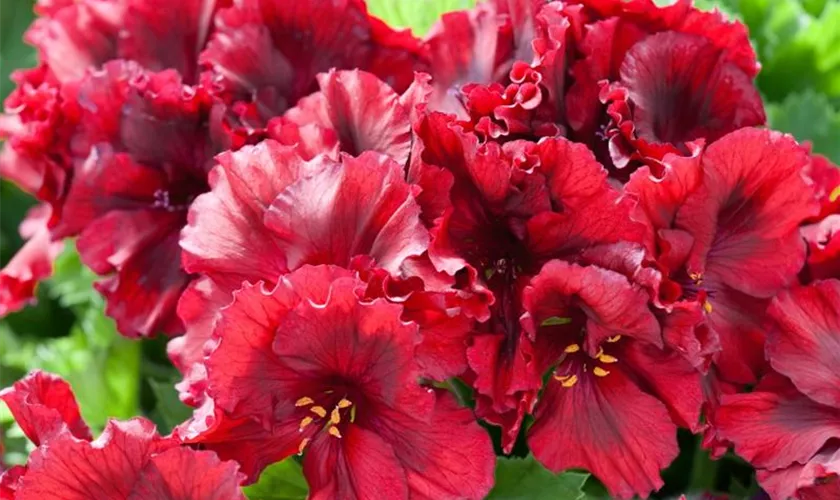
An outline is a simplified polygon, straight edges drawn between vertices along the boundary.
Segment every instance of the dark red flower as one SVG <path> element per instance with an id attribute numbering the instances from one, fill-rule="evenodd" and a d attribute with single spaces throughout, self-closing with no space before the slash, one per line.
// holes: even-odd
<path id="1" fill-rule="evenodd" d="M 703 12 L 693 7 L 690 0 L 681 0 L 670 6 L 659 7 L 651 0 L 581 0 L 585 35 L 580 43 L 579 53 L 571 67 L 572 84 L 566 97 L 566 105 L 572 136 L 594 148 L 600 160 L 619 169 L 626 168 L 631 160 L 652 164 L 669 152 L 685 152 L 684 143 L 702 138 L 712 141 L 737 128 L 764 124 L 765 116 L 761 100 L 753 84 L 758 68 L 744 25 L 737 23 L 729 23 L 720 12 Z"/>
<path id="2" fill-rule="evenodd" d="M 837 492 L 838 448 L 835 441 L 840 438 L 840 393 L 838 389 L 840 352 L 840 280 L 828 280 L 781 292 L 773 301 L 768 311 L 773 323 L 768 335 L 767 355 L 775 372 L 768 374 L 751 393 L 723 396 L 721 406 L 716 413 L 715 424 L 720 435 L 734 444 L 735 451 L 758 469 L 758 478 L 773 499 L 802 498 L 831 498 L 830 492 Z"/>
<path id="3" fill-rule="evenodd" d="M 141 418 L 124 422 L 110 421 L 99 439 L 91 441 L 90 431 L 80 417 L 78 407 L 68 384 L 56 376 L 40 372 L 35 372 L 0 394 L 0 399 L 5 401 L 20 426 L 37 447 L 30 456 L 26 465 L 5 471 L 0 478 L 0 494 L 5 498 L 28 500 L 60 499 L 65 500 L 87 500 L 91 498 L 106 498 L 118 500 L 208 500 L 245 500 L 239 486 L 243 478 L 234 462 L 223 462 L 211 451 L 197 451 L 180 446 L 176 437 L 160 437 L 151 422 Z"/>
<path id="4" fill-rule="evenodd" d="M 649 293 L 620 274 L 594 266 L 585 267 L 556 260 L 546 264 L 523 292 L 524 309 L 523 324 L 534 341 L 534 351 L 539 374 L 549 371 L 551 376 L 536 408 L 534 424 L 528 432 L 528 443 L 536 458 L 548 468 L 557 472 L 571 468 L 584 468 L 596 475 L 614 496 L 628 498 L 637 495 L 645 496 L 664 485 L 658 473 L 677 456 L 676 425 L 694 429 L 699 422 L 702 393 L 699 372 L 677 352 L 664 349 L 658 321 L 648 307 Z"/>
<path id="5" fill-rule="evenodd" d="M 412 83 L 414 67 L 422 61 L 419 42 L 407 31 L 394 31 L 383 22 L 369 15 L 363 0 L 343 0 L 336 2 L 300 2 L 293 4 L 276 0 L 240 0 L 233 7 L 219 11 L 215 19 L 215 31 L 200 58 L 201 63 L 207 70 L 203 77 L 207 85 L 227 105 L 221 110 L 224 127 L 231 135 L 234 146 L 256 141 L 264 136 L 267 121 L 294 106 L 299 99 L 317 90 L 316 74 L 333 69 L 357 68 L 375 74 L 398 92 L 404 91 Z"/>
<path id="6" fill-rule="evenodd" d="M 61 219 L 52 237 L 79 235 L 77 245 L 83 262 L 100 275 L 111 275 L 96 285 L 107 301 L 106 312 L 116 320 L 120 332 L 129 336 L 152 335 L 159 332 L 179 333 L 183 328 L 175 313 L 175 306 L 189 278 L 180 268 L 179 232 L 186 222 L 187 210 L 194 197 L 207 189 L 206 177 L 216 146 L 208 135 L 209 98 L 202 90 L 183 85 L 176 72 L 149 73 L 132 63 L 119 61 L 106 64 L 102 72 L 93 73 L 79 84 L 75 98 L 81 113 L 80 123 L 72 142 L 79 151 Z"/>
<path id="7" fill-rule="evenodd" d="M 261 424 L 271 447 L 237 437 L 236 429 L 248 431 L 247 425 L 227 426 L 225 431 L 238 446 L 227 450 L 260 465 L 268 461 L 258 457 L 270 452 L 273 461 L 297 452 L 304 454 L 304 470 L 313 498 L 386 496 L 390 498 L 482 498 L 491 487 L 495 459 L 489 437 L 474 420 L 469 410 L 458 407 L 451 395 L 418 386 L 414 350 L 420 339 L 417 325 L 401 321 L 401 307 L 382 300 L 361 301 L 357 293 L 366 285 L 345 270 L 324 266 L 306 267 L 285 276 L 272 291 L 260 284 L 246 285 L 236 293 L 233 303 L 222 311 L 214 333 L 215 345 L 207 358 L 208 393 L 227 418 L 252 420 Z M 190 440 L 213 449 L 219 446 L 218 426 L 204 439 L 200 434 Z"/>
<path id="8" fill-rule="evenodd" d="M 438 270 L 469 283 L 466 287 L 479 294 L 492 293 L 493 301 L 489 318 L 477 317 L 481 322 L 474 327 L 467 357 L 471 371 L 467 377 L 476 390 L 477 412 L 484 420 L 503 427 L 503 448 L 510 451 L 524 416 L 530 412 L 541 383 L 541 374 L 534 368 L 532 346 L 519 327 L 519 318 L 522 314 L 521 291 L 545 262 L 553 258 L 576 259 L 584 249 L 618 241 L 640 239 L 639 228 L 629 218 L 630 204 L 609 187 L 605 171 L 584 147 L 562 139 L 545 140 L 537 144 L 513 141 L 503 147 L 492 141 L 479 146 L 477 137 L 462 131 L 451 117 L 433 113 L 418 124 L 417 154 L 413 154 L 409 178 L 418 179 L 425 191 L 426 181 L 438 185 L 437 199 L 419 200 L 441 214 L 432 220 L 432 240 L 428 256 Z M 439 186 L 453 186 L 445 192 Z"/>
<path id="9" fill-rule="evenodd" d="M 50 276 L 53 270 L 53 261 L 61 251 L 64 243 L 51 241 L 47 222 L 50 218 L 51 211 L 50 207 L 42 205 L 32 209 L 20 226 L 20 235 L 27 240 L 25 244 L 0 272 L 0 317 L 20 309 L 33 302 L 37 283 Z"/>
<path id="10" fill-rule="evenodd" d="M 706 311 L 705 323 L 720 340 L 721 350 L 715 363 L 725 381 L 743 383 L 753 382 L 765 365 L 763 354 L 764 330 L 762 323 L 768 300 L 782 288 L 793 283 L 804 261 L 806 248 L 798 233 L 799 224 L 814 214 L 816 207 L 812 188 L 804 181 L 803 170 L 809 161 L 807 152 L 789 136 L 758 129 L 744 129 L 727 135 L 708 147 L 701 156 L 685 158 L 666 168 L 664 180 L 651 177 L 646 169 L 637 172 L 626 189 L 639 197 L 649 225 L 648 246 L 658 260 L 658 267 L 667 278 L 660 286 L 660 301 L 671 303 L 688 300 L 699 302 Z"/>
<path id="11" fill-rule="evenodd" d="M 367 151 L 358 158 L 342 155 L 338 161 L 320 155 L 306 162 L 294 148 L 268 140 L 256 146 L 248 146 L 237 152 L 225 153 L 218 157 L 219 165 L 210 175 L 211 192 L 198 198 L 191 209 L 189 225 L 183 231 L 184 266 L 187 271 L 202 275 L 187 291 L 178 308 L 188 327 L 188 333 L 170 346 L 170 354 L 183 372 L 202 358 L 204 342 L 210 337 L 214 311 L 230 302 L 232 292 L 238 289 L 243 281 L 275 283 L 286 273 L 306 264 L 331 264 L 349 267 L 354 257 L 365 256 L 372 258 L 376 266 L 396 274 L 407 257 L 423 254 L 428 245 L 428 232 L 419 221 L 420 208 L 415 200 L 416 189 L 405 182 L 402 167 L 386 156 Z"/>

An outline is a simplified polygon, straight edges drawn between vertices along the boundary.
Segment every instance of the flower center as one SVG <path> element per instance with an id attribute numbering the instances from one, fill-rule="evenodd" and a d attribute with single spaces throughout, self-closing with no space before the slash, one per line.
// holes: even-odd
<path id="1" fill-rule="evenodd" d="M 607 352 L 614 350 L 612 346 L 621 340 L 621 334 L 606 339 L 605 345 L 601 346 L 596 354 L 591 356 L 586 354 L 577 342 L 566 346 L 558 364 L 554 371 L 553 378 L 566 388 L 571 388 L 579 381 L 581 377 L 590 372 L 597 377 L 605 377 L 610 374 L 612 366 L 620 360 Z"/>
<path id="2" fill-rule="evenodd" d="M 321 405 L 314 399 L 308 396 L 304 396 L 295 401 L 295 406 L 300 409 L 303 416 L 299 424 L 299 431 L 303 436 L 298 449 L 300 455 L 302 454 L 316 434 L 323 432 L 337 439 L 342 438 L 341 428 L 345 428 L 348 423 L 354 423 L 356 418 L 356 405 L 350 400 L 345 397 L 330 405 Z"/>

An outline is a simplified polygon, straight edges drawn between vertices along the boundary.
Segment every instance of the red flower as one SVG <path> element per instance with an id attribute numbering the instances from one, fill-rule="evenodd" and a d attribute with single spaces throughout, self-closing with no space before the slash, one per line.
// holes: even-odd
<path id="1" fill-rule="evenodd" d="M 347 69 L 356 68 L 373 73 L 400 93 L 412 83 L 412 70 L 421 60 L 419 42 L 407 31 L 394 31 L 383 22 L 369 15 L 362 0 L 343 0 L 336 2 L 300 2 L 293 4 L 276 0 L 239 0 L 232 8 L 220 10 L 215 19 L 216 30 L 199 60 L 207 70 L 203 77 L 208 87 L 225 102 L 224 126 L 231 133 L 234 146 L 257 141 L 264 136 L 266 122 L 295 105 L 299 99 L 317 90 L 316 74 L 333 69 Z"/>
<path id="2" fill-rule="evenodd" d="M 58 498 L 69 500 L 86 500 L 93 497 L 132 500 L 150 499 L 221 500 L 244 499 L 239 487 L 243 477 L 234 462 L 223 462 L 212 452 L 180 447 L 176 438 L 159 436 L 151 422 L 141 418 L 124 422 L 110 421 L 102 435 L 92 442 L 89 430 L 80 417 L 78 407 L 68 384 L 58 377 L 40 372 L 34 372 L 10 388 L 3 390 L 0 394 L 24 432 L 37 446 L 25 466 L 9 469 L 0 476 L 0 493 L 5 498 L 40 500 Z"/>
<path id="3" fill-rule="evenodd" d="M 765 363 L 762 350 L 764 340 L 763 317 L 769 299 L 782 288 L 793 283 L 804 261 L 806 248 L 798 233 L 799 224 L 814 214 L 816 207 L 812 190 L 803 178 L 803 169 L 809 162 L 807 152 L 791 138 L 778 133 L 755 129 L 744 129 L 725 136 L 707 148 L 700 159 L 687 158 L 667 169 L 662 182 L 650 177 L 646 169 L 635 173 L 626 190 L 639 196 L 650 230 L 647 245 L 656 253 L 659 267 L 668 278 L 660 287 L 660 299 L 668 303 L 687 300 L 699 302 L 706 311 L 706 324 L 720 340 L 721 350 L 716 365 L 724 379 L 729 382 L 750 383 L 761 373 Z"/>
<path id="4" fill-rule="evenodd" d="M 494 457 L 490 440 L 467 409 L 459 408 L 449 394 L 418 386 L 414 350 L 420 339 L 417 325 L 400 320 L 401 307 L 381 300 L 363 301 L 357 297 L 365 285 L 346 270 L 322 266 L 302 268 L 284 277 L 271 292 L 261 284 L 243 286 L 230 306 L 223 310 L 214 332 L 215 344 L 207 359 L 208 393 L 228 419 L 250 419 L 261 424 L 272 446 L 259 446 L 260 440 L 243 440 L 228 426 L 225 430 L 238 445 L 227 450 L 253 463 L 266 464 L 260 458 L 269 452 L 273 461 L 298 452 L 304 454 L 303 465 L 313 498 L 370 497 L 371 492 L 391 498 L 482 498 L 492 486 Z M 215 450 L 219 441 L 212 431 L 206 438 L 200 435 L 190 440 Z"/>
<path id="5" fill-rule="evenodd" d="M 442 186 L 453 186 L 446 192 L 435 193 L 446 200 L 426 200 L 426 206 L 442 212 L 433 221 L 429 258 L 437 269 L 470 284 L 466 288 L 483 295 L 492 292 L 493 300 L 489 318 L 480 314 L 466 355 L 472 372 L 467 377 L 477 391 L 477 414 L 489 422 L 503 427 L 503 448 L 509 451 L 514 443 L 524 415 L 530 412 L 541 383 L 541 374 L 534 369 L 532 346 L 520 329 L 519 318 L 522 314 L 521 291 L 545 262 L 553 258 L 577 259 L 584 249 L 608 243 L 639 238 L 638 228 L 629 218 L 630 205 L 608 186 L 604 170 L 584 147 L 562 139 L 545 140 L 539 143 L 511 142 L 503 147 L 491 142 L 479 146 L 477 138 L 460 130 L 448 117 L 434 112 L 419 124 L 418 161 L 413 164 L 408 176 L 424 180 Z"/>
<path id="6" fill-rule="evenodd" d="M 179 333 L 183 328 L 175 313 L 175 306 L 189 278 L 180 268 L 179 232 L 186 222 L 187 210 L 194 197 L 206 190 L 206 176 L 215 147 L 207 131 L 210 102 L 204 91 L 183 85 L 176 72 L 147 73 L 135 64 L 119 61 L 106 64 L 102 72 L 93 73 L 79 84 L 76 99 L 82 116 L 73 142 L 80 152 L 66 199 L 63 214 L 53 237 L 80 235 L 77 244 L 83 262 L 99 274 L 110 276 L 96 285 L 107 301 L 107 313 L 115 319 L 121 333 L 130 336 L 152 335 L 158 332 Z"/>
<path id="7" fill-rule="evenodd" d="M 775 373 L 768 374 L 752 393 L 724 396 L 715 420 L 719 434 L 734 443 L 735 451 L 757 468 L 759 481 L 773 499 L 833 498 L 840 486 L 840 450 L 835 442 L 840 436 L 840 369 L 840 348 L 840 280 L 828 280 L 782 292 L 773 301 L 769 309 L 773 324 L 768 336 L 767 354 Z"/>
<path id="8" fill-rule="evenodd" d="M 536 408 L 534 424 L 528 432 L 528 443 L 536 458 L 548 468 L 557 472 L 571 468 L 584 468 L 595 474 L 615 497 L 629 498 L 636 494 L 644 497 L 664 484 L 658 473 L 677 456 L 676 424 L 694 429 L 699 421 L 702 394 L 699 372 L 677 352 L 664 349 L 658 321 L 648 307 L 648 292 L 617 273 L 593 266 L 585 267 L 557 260 L 546 264 L 523 292 L 524 308 L 523 324 L 533 340 L 538 374 L 549 370 L 552 375 Z"/>
<path id="9" fill-rule="evenodd" d="M 0 272 L 0 317 L 23 308 L 34 300 L 35 290 L 38 282 L 50 276 L 53 269 L 52 263 L 61 251 L 63 247 L 63 243 L 51 241 L 47 223 L 50 218 L 51 209 L 47 206 L 42 205 L 32 208 L 20 227 L 20 235 L 27 240 L 25 244 Z"/>
<path id="10" fill-rule="evenodd" d="M 574 137 L 594 147 L 600 159 L 620 169 L 626 168 L 631 160 L 652 164 L 669 152 L 685 152 L 685 142 L 703 138 L 712 141 L 740 127 L 764 124 L 765 116 L 761 99 L 753 84 L 758 67 L 743 24 L 727 22 L 720 12 L 705 13 L 691 6 L 691 0 L 682 0 L 669 7 L 657 7 L 652 0 L 581 0 L 586 16 L 585 35 L 579 47 L 581 56 L 571 67 L 573 82 L 566 98 L 568 118 Z M 608 106 L 605 115 L 602 102 Z"/>
<path id="11" fill-rule="evenodd" d="M 203 276 L 188 289 L 179 307 L 188 328 L 188 335 L 173 341 L 169 353 L 183 371 L 202 358 L 204 343 L 209 337 L 215 311 L 230 302 L 232 292 L 239 288 L 243 281 L 276 283 L 282 275 L 305 264 L 332 264 L 349 267 L 355 256 L 370 256 L 377 266 L 395 274 L 408 257 L 422 254 L 428 246 L 428 232 L 419 221 L 420 208 L 414 198 L 416 190 L 403 181 L 403 169 L 386 156 L 368 152 L 357 158 L 343 155 L 338 162 L 322 155 L 305 162 L 294 149 L 268 140 L 259 145 L 246 147 L 237 152 L 221 154 L 210 178 L 211 192 L 198 198 L 191 209 L 189 224 L 183 232 L 184 266 L 187 271 Z"/>

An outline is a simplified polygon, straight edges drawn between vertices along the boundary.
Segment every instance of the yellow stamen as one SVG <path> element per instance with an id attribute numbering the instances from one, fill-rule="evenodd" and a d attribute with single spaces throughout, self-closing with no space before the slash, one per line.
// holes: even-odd
<path id="1" fill-rule="evenodd" d="M 319 406 L 315 406 L 310 409 L 310 411 L 314 413 L 319 416 L 318 417 L 322 418 L 326 416 L 326 411 L 323 407 Z"/>
<path id="2" fill-rule="evenodd" d="M 340 411 L 338 407 L 337 407 L 332 410 L 330 419 L 330 423 L 334 425 L 340 423 L 341 420 L 340 415 Z"/>
<path id="3" fill-rule="evenodd" d="M 598 358 L 602 355 L 604 354 L 603 348 L 601 347 L 599 347 L 599 349 L 595 356 L 593 357 L 597 359 Z"/>
<path id="4" fill-rule="evenodd" d="M 709 301 L 705 301 L 703 304 L 703 307 L 706 312 L 710 314 L 711 313 L 712 313 L 713 308 L 711 303 Z"/>
<path id="5" fill-rule="evenodd" d="M 314 400 L 308 397 L 302 397 L 295 402 L 295 406 L 298 407 L 306 406 L 310 405 L 314 403 Z"/>
<path id="6" fill-rule="evenodd" d="M 606 364 L 610 364 L 615 363 L 619 360 L 615 357 L 610 355 L 605 354 L 601 354 L 597 359 L 601 362 Z"/>
<path id="7" fill-rule="evenodd" d="M 569 375 L 559 376 L 555 375 L 554 378 L 559 381 L 563 387 L 569 388 L 573 386 L 578 382 L 578 377 L 574 374 Z"/>
<path id="8" fill-rule="evenodd" d="M 577 344 L 572 344 L 567 346 L 564 350 L 565 353 L 575 353 L 579 351 L 580 351 L 580 346 Z"/>
<path id="9" fill-rule="evenodd" d="M 308 416 L 301 420 L 299 428 L 302 431 L 304 429 L 313 422 L 313 418 Z"/>
<path id="10" fill-rule="evenodd" d="M 310 442 L 310 438 L 304 438 L 299 445 L 298 452 L 299 455 L 302 455 L 305 449 L 309 443 Z"/>
<path id="11" fill-rule="evenodd" d="M 328 433 L 332 436 L 336 437 L 337 438 L 341 438 L 342 436 L 338 428 L 336 427 L 332 427 L 332 426 L 328 428 Z"/>
<path id="12" fill-rule="evenodd" d="M 829 201 L 832 203 L 840 199 L 840 185 L 834 188 L 834 190 L 830 193 L 829 197 Z"/>
<path id="13" fill-rule="evenodd" d="M 351 406 L 353 403 L 349 400 L 345 398 L 343 398 L 338 402 L 337 406 L 342 409 Z"/>
<path id="14" fill-rule="evenodd" d="M 356 406 L 352 406 L 350 409 L 350 422 L 353 423 L 355 422 L 356 414 Z"/>
<path id="15" fill-rule="evenodd" d="M 619 341 L 621 339 L 621 335 L 614 335 L 616 336 L 608 337 L 606 340 L 606 342 L 610 343 L 614 343 Z"/>
<path id="16" fill-rule="evenodd" d="M 607 376 L 610 372 L 608 370 L 604 370 L 603 368 L 596 366 L 593 370 L 593 374 L 599 377 L 603 377 Z"/>

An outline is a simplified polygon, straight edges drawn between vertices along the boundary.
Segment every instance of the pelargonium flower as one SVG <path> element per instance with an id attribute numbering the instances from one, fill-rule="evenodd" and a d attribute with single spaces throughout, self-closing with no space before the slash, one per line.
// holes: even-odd
<path id="1" fill-rule="evenodd" d="M 369 15 L 363 0 L 344 0 L 337 2 L 300 2 L 293 5 L 276 0 L 236 0 L 230 8 L 220 10 L 215 19 L 215 31 L 199 60 L 206 70 L 202 78 L 210 90 L 226 104 L 218 110 L 235 148 L 264 138 L 267 121 L 294 106 L 299 99 L 317 90 L 316 74 L 333 69 L 347 69 L 356 68 L 373 73 L 399 92 L 403 91 L 411 84 L 415 67 L 422 62 L 420 43 L 407 31 L 395 31 L 380 20 Z"/>
<path id="2" fill-rule="evenodd" d="M 826 158 L 819 155 L 814 155 L 807 173 L 809 178 L 813 181 L 817 198 L 820 204 L 820 213 L 808 221 L 801 231 L 808 245 L 808 255 L 805 268 L 802 273 L 802 279 L 806 282 L 817 279 L 840 278 L 840 169 Z"/>
<path id="3" fill-rule="evenodd" d="M 624 170 L 631 161 L 654 164 L 669 152 L 687 152 L 684 143 L 703 138 L 711 142 L 738 128 L 763 124 L 766 119 L 761 99 L 752 81 L 759 69 L 744 26 L 737 22 L 728 22 L 720 12 L 704 12 L 692 6 L 691 0 L 681 0 L 667 7 L 659 7 L 651 0 L 579 0 L 584 9 L 585 34 L 578 48 L 580 55 L 571 66 L 572 83 L 566 97 L 566 108 L 573 137 L 592 146 L 605 164 Z"/>
<path id="4" fill-rule="evenodd" d="M 27 500 L 60 498 L 68 500 L 86 500 L 90 498 L 137 500 L 153 499 L 206 500 L 245 500 L 239 486 L 243 478 L 236 463 L 229 461 L 223 462 L 212 452 L 182 447 L 176 437 L 160 437 L 153 424 L 141 417 L 124 422 L 110 420 L 100 438 L 91 441 L 90 431 L 80 416 L 78 406 L 68 384 L 57 376 L 35 371 L 10 388 L 0 391 L 0 395 L 27 436 L 36 446 L 25 466 L 15 466 L 0 475 L 0 498 Z"/>
<path id="5" fill-rule="evenodd" d="M 583 468 L 595 474 L 615 497 L 645 496 L 664 485 L 659 473 L 679 454 L 676 436 L 677 425 L 694 430 L 699 422 L 702 393 L 699 372 L 677 351 L 664 348 L 659 322 L 648 306 L 649 292 L 619 273 L 594 266 L 586 266 L 555 260 L 545 264 L 523 292 L 524 314 L 522 322 L 534 345 L 533 354 L 540 374 L 549 371 L 551 375 L 536 407 L 534 424 L 528 431 L 528 444 L 538 461 L 556 473 L 570 468 Z"/>
<path id="6" fill-rule="evenodd" d="M 381 299 L 363 300 L 358 297 L 366 285 L 347 270 L 326 266 L 306 266 L 283 277 L 272 290 L 263 283 L 247 284 L 235 294 L 234 302 L 222 311 L 214 332 L 214 345 L 207 358 L 207 392 L 226 418 L 256 421 L 262 427 L 263 439 L 253 439 L 254 426 L 239 425 L 249 439 L 239 439 L 235 427 L 216 426 L 191 437 L 190 441 L 262 465 L 298 453 L 303 454 L 303 469 L 313 498 L 366 497 L 373 491 L 390 498 L 483 498 L 492 486 L 495 457 L 489 437 L 474 419 L 470 410 L 458 407 L 452 395 L 420 386 L 417 379 L 419 372 L 413 353 L 420 340 L 417 324 L 401 321 L 401 307 Z M 213 433 L 222 432 L 239 446 L 224 446 Z"/>
<path id="7" fill-rule="evenodd" d="M 178 308 L 188 327 L 187 334 L 170 344 L 170 354 L 183 372 L 202 359 L 204 342 L 209 338 L 216 311 L 230 302 L 232 293 L 245 281 L 275 283 L 286 273 L 307 264 L 331 264 L 349 267 L 355 257 L 371 258 L 379 268 L 395 274 L 408 257 L 422 254 L 428 246 L 428 233 L 419 220 L 420 208 L 415 199 L 417 190 L 404 180 L 403 168 L 387 156 L 368 151 L 357 158 L 342 154 L 338 161 L 323 155 L 305 161 L 295 148 L 267 140 L 257 145 L 220 155 L 210 178 L 211 191 L 194 201 L 181 242 L 184 251 L 183 264 L 188 272 L 202 275 L 186 292 Z"/>
<path id="8" fill-rule="evenodd" d="M 775 372 L 768 374 L 751 393 L 723 396 L 715 421 L 719 433 L 734 444 L 735 451 L 758 469 L 757 478 L 772 499 L 788 499 L 835 498 L 840 491 L 840 449 L 837 444 L 840 434 L 840 394 L 838 388 L 840 362 L 838 344 L 840 340 L 840 280 L 827 280 L 781 292 L 773 301 L 768 311 L 773 323 L 768 335 L 767 356 Z"/>
<path id="9" fill-rule="evenodd" d="M 651 176 L 647 168 L 637 171 L 626 187 L 627 192 L 638 197 L 649 228 L 647 245 L 657 261 L 657 267 L 667 278 L 660 287 L 659 299 L 667 304 L 695 302 L 705 310 L 705 324 L 720 340 L 721 351 L 714 364 L 725 381 L 744 384 L 754 382 L 764 368 L 763 345 L 765 334 L 762 324 L 768 301 L 781 289 L 793 283 L 805 260 L 805 246 L 799 235 L 798 226 L 817 211 L 813 191 L 804 178 L 804 169 L 810 162 L 807 152 L 790 137 L 776 132 L 747 128 L 729 134 L 710 145 L 696 160 L 689 157 L 666 169 L 662 181 Z"/>
<path id="10" fill-rule="evenodd" d="M 441 199 L 421 200 L 425 209 L 437 211 L 430 221 L 432 238 L 428 255 L 436 269 L 460 280 L 465 288 L 480 294 L 493 294 L 489 318 L 479 317 L 480 322 L 473 329 L 467 356 L 470 368 L 467 378 L 476 390 L 477 412 L 480 417 L 503 428 L 503 448 L 509 451 L 514 443 L 524 416 L 530 412 L 541 384 L 541 374 L 535 369 L 531 341 L 520 328 L 519 319 L 523 312 L 520 293 L 545 262 L 554 258 L 576 260 L 584 249 L 625 240 L 639 240 L 642 228 L 631 221 L 629 200 L 621 198 L 608 184 L 605 171 L 585 147 L 560 138 L 546 139 L 537 144 L 513 141 L 502 146 L 492 141 L 479 145 L 476 135 L 463 132 L 452 117 L 433 112 L 418 125 L 418 155 L 414 156 L 410 174 L 439 186 L 452 186 L 447 190 L 438 189 Z"/>
<path id="11" fill-rule="evenodd" d="M 207 132 L 211 102 L 208 95 L 199 88 L 184 85 L 176 72 L 148 73 L 134 63 L 115 61 L 106 64 L 102 71 L 92 73 L 79 83 L 75 98 L 82 118 L 72 142 L 80 151 L 59 223 L 53 231 L 54 237 L 79 235 L 77 246 L 83 262 L 100 275 L 111 275 L 95 285 L 107 300 L 106 312 L 115 319 L 120 332 L 129 336 L 151 335 L 163 331 L 171 334 L 180 333 L 183 328 L 175 313 L 175 306 L 190 278 L 180 268 L 179 232 L 186 222 L 187 209 L 194 198 L 207 189 L 206 176 L 218 147 Z"/>

